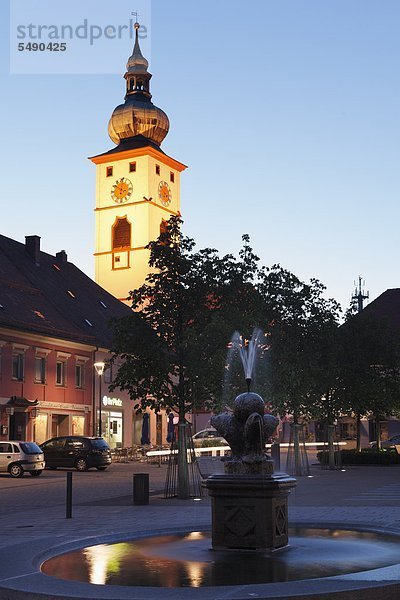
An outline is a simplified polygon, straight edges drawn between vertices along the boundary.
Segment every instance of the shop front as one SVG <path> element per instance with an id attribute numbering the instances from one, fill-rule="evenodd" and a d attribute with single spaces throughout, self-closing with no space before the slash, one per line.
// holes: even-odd
<path id="1" fill-rule="evenodd" d="M 104 395 L 102 399 L 101 422 L 102 420 L 102 436 L 107 442 L 112 449 L 124 447 L 124 418 L 123 403 L 121 399 L 117 397 L 112 397 Z"/>
<path id="2" fill-rule="evenodd" d="M 32 440 L 39 444 L 39 445 L 50 438 L 68 435 L 90 435 L 90 411 L 91 407 L 86 405 L 39 401 L 32 420 Z"/>

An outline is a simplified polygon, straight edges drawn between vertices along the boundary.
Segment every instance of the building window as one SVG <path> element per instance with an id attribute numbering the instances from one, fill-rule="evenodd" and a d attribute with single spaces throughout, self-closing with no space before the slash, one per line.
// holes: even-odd
<path id="1" fill-rule="evenodd" d="M 22 353 L 16 353 L 14 352 L 12 356 L 12 378 L 19 381 L 23 381 L 24 375 L 24 354 Z"/>
<path id="2" fill-rule="evenodd" d="M 45 383 L 46 371 L 46 361 L 45 357 L 41 357 L 37 356 L 35 358 L 35 382 L 40 383 Z"/>
<path id="3" fill-rule="evenodd" d="M 112 231 L 112 246 L 113 250 L 118 248 L 130 248 L 131 244 L 131 225 L 125 217 L 123 218 L 118 218 L 113 226 Z"/>
<path id="4" fill-rule="evenodd" d="M 156 170 L 156 174 L 159 175 L 160 175 L 160 165 L 156 165 L 155 170 Z"/>
<path id="5" fill-rule="evenodd" d="M 61 360 L 58 360 L 56 364 L 56 384 L 61 386 L 65 386 L 66 382 L 66 362 Z"/>
<path id="6" fill-rule="evenodd" d="M 136 172 L 136 162 L 130 162 L 129 165 L 129 171 L 130 173 L 135 172 Z"/>
<path id="7" fill-rule="evenodd" d="M 168 230 L 168 221 L 164 219 L 162 219 L 160 226 L 160 235 L 166 234 Z"/>
<path id="8" fill-rule="evenodd" d="M 108 166 L 106 169 L 106 176 L 109 177 L 113 176 L 113 168 L 112 166 Z"/>
<path id="9" fill-rule="evenodd" d="M 104 382 L 109 384 L 112 383 L 112 365 L 106 363 L 106 364 L 103 377 Z"/>
<path id="10" fill-rule="evenodd" d="M 170 172 L 170 182 L 174 183 L 175 179 L 175 176 L 173 172 Z"/>
<path id="11" fill-rule="evenodd" d="M 78 388 L 83 388 L 84 386 L 84 365 L 80 364 L 76 364 L 75 367 L 75 387 Z"/>

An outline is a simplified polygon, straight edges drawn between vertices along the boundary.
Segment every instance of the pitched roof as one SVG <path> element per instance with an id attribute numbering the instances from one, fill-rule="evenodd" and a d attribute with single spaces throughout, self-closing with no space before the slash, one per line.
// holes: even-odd
<path id="1" fill-rule="evenodd" d="M 391 329 L 400 332 L 400 288 L 395 288 L 393 289 L 389 289 L 384 292 L 364 308 L 364 310 L 359 314 L 367 317 L 374 318 L 386 323 Z"/>
<path id="2" fill-rule="evenodd" d="M 98 285 L 73 264 L 67 261 L 65 253 L 58 253 L 56 257 L 39 250 L 40 238 L 34 236 L 37 247 L 36 260 L 25 244 L 20 243 L 7 237 L 0 235 L 0 326 L 12 328 L 17 330 L 77 341 L 110 349 L 112 339 L 111 318 L 119 318 L 132 314 L 132 310 Z"/>

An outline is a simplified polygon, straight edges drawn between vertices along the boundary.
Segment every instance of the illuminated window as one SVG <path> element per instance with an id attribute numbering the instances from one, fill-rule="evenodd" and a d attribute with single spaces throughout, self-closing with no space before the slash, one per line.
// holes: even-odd
<path id="1" fill-rule="evenodd" d="M 156 170 L 156 174 L 159 175 L 160 175 L 160 166 L 158 165 L 157 164 L 155 168 Z"/>
<path id="2" fill-rule="evenodd" d="M 129 172 L 136 172 L 136 162 L 132 162 L 130 163 L 129 164 Z"/>
<path id="3" fill-rule="evenodd" d="M 45 383 L 46 373 L 46 361 L 45 357 L 41 357 L 37 356 L 35 358 L 35 382 L 38 383 Z"/>
<path id="4" fill-rule="evenodd" d="M 170 172 L 170 180 L 173 184 L 175 180 L 175 178 L 174 173 L 172 172 Z"/>
<path id="5" fill-rule="evenodd" d="M 117 218 L 117 219 L 112 229 L 112 249 L 130 248 L 131 244 L 131 225 L 125 217 L 123 218 Z"/>
<path id="6" fill-rule="evenodd" d="M 70 291 L 72 290 L 67 290 L 67 293 L 71 298 L 75 298 L 76 297 L 74 293 L 75 292 Z"/>
<path id="7" fill-rule="evenodd" d="M 110 166 L 106 168 L 106 175 L 107 177 L 111 177 L 113 174 L 113 168 L 114 167 Z"/>
<path id="8" fill-rule="evenodd" d="M 160 235 L 167 233 L 168 228 L 168 224 L 167 220 L 163 219 L 162 220 L 160 226 Z"/>
<path id="9" fill-rule="evenodd" d="M 66 384 L 66 362 L 62 360 L 58 360 L 56 363 L 56 384 L 60 386 L 65 386 Z"/>
<path id="10" fill-rule="evenodd" d="M 82 364 L 76 364 L 75 367 L 75 387 L 78 388 L 83 388 L 84 386 L 84 365 Z"/>
<path id="11" fill-rule="evenodd" d="M 12 378 L 19 381 L 23 381 L 24 375 L 24 354 L 19 352 L 14 352 L 12 356 Z"/>

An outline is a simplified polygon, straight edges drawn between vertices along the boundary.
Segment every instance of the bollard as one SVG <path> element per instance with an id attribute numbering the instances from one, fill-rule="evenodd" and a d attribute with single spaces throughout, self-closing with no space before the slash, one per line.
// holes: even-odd
<path id="1" fill-rule="evenodd" d="M 275 470 L 280 471 L 280 446 L 279 442 L 276 442 L 271 445 L 271 457 L 274 462 L 274 468 Z"/>
<path id="2" fill-rule="evenodd" d="M 133 505 L 145 505 L 149 504 L 149 474 L 145 473 L 141 474 L 133 474 Z"/>
<path id="3" fill-rule="evenodd" d="M 67 472 L 67 478 L 66 499 L 66 518 L 72 518 L 72 472 Z"/>

